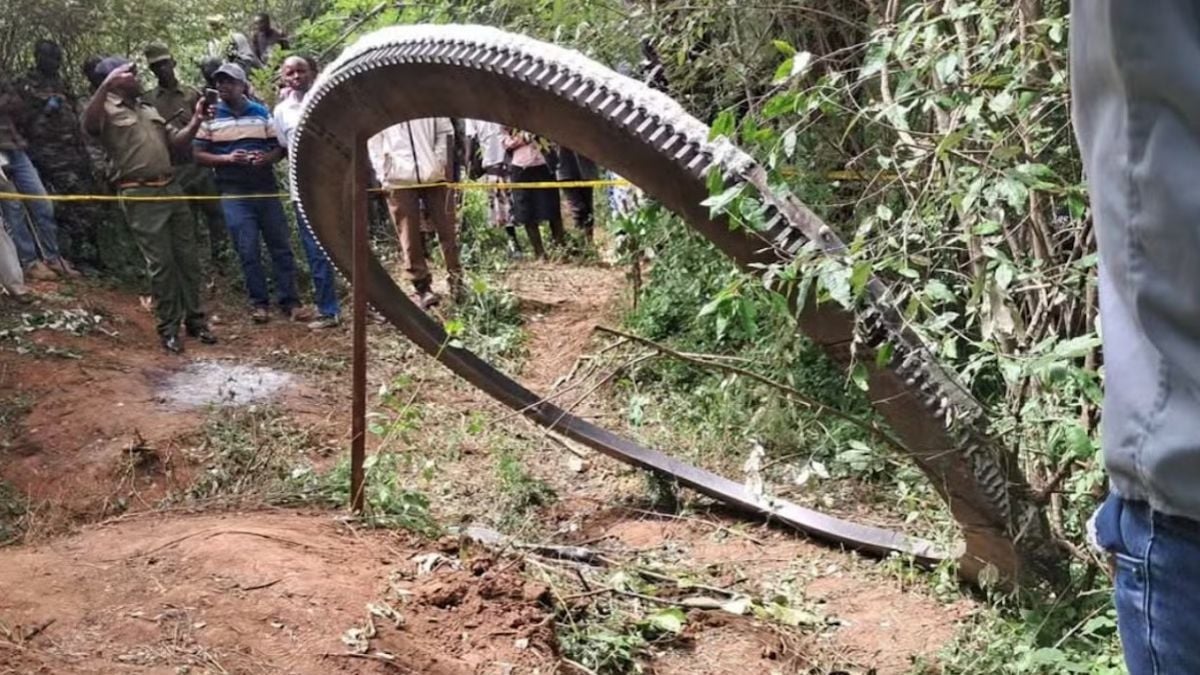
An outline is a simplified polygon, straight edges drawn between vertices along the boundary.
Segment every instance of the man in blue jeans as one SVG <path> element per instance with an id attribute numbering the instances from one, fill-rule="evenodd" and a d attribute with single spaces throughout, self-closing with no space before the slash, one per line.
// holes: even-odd
<path id="1" fill-rule="evenodd" d="M 296 207 L 297 226 L 312 276 L 315 299 L 319 317 L 308 325 L 312 329 L 334 328 L 340 324 L 340 310 L 332 265 L 316 241 L 300 210 L 297 196 L 293 193 L 292 200 Z M 317 65 L 313 58 L 303 55 L 293 55 L 286 58 L 281 65 L 281 78 L 288 91 L 275 108 L 274 117 L 280 143 L 287 150 L 293 133 L 298 125 L 306 97 L 316 77 Z"/>
<path id="2" fill-rule="evenodd" d="M 1090 188 L 1099 255 L 1099 289 L 1106 376 L 1102 429 L 1104 458 L 1113 491 L 1092 520 L 1094 541 L 1112 556 L 1115 567 L 1115 602 L 1126 661 L 1132 675 L 1200 673 L 1200 472 L 1200 238 L 1200 6 L 1194 0 L 1073 0 L 1071 4 L 1071 61 L 1075 127 Z"/>
<path id="3" fill-rule="evenodd" d="M 34 199 L 26 201 L 7 200 L 0 203 L 5 220 L 9 223 L 12 237 L 26 278 L 37 281 L 52 281 L 62 276 L 75 277 L 80 275 L 60 254 L 58 244 L 58 230 L 51 201 Z M 8 81 L 0 79 L 0 153 L 6 165 L 5 171 L 18 192 L 25 195 L 46 196 L 46 190 L 38 172 L 26 152 L 27 142 L 18 129 L 17 120 L 26 110 L 24 101 Z M 27 223 L 25 205 L 31 215 L 33 230 Z"/>
<path id="4" fill-rule="evenodd" d="M 272 262 L 277 303 L 284 314 L 295 321 L 309 321 L 312 317 L 300 304 L 296 289 L 295 268 L 286 215 L 279 199 L 252 196 L 279 192 L 273 167 L 283 156 L 272 117 L 266 107 L 246 96 L 248 84 L 244 71 L 237 64 L 224 64 L 213 74 L 220 97 L 212 119 L 203 125 L 194 142 L 196 163 L 214 168 L 217 187 L 224 199 L 222 203 L 228 228 L 241 262 L 252 310 L 251 318 L 256 323 L 266 323 L 270 318 L 270 301 L 267 282 L 261 259 L 260 241 L 265 242 Z"/>

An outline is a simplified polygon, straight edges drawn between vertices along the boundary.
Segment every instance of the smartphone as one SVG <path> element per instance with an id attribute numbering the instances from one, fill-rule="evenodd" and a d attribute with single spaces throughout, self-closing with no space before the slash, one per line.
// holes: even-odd
<path id="1" fill-rule="evenodd" d="M 215 106 L 219 99 L 219 93 L 216 89 L 207 88 L 204 92 L 204 99 L 206 104 L 210 107 Z"/>

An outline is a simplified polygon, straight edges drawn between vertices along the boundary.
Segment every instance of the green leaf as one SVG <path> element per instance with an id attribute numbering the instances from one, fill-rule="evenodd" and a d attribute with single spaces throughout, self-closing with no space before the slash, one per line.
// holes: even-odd
<path id="1" fill-rule="evenodd" d="M 935 65 L 935 71 L 939 78 L 944 83 L 952 83 L 958 81 L 958 69 L 960 62 L 960 56 L 956 53 L 950 53 L 939 59 Z"/>
<path id="2" fill-rule="evenodd" d="M 854 264 L 850 280 L 852 293 L 854 297 L 859 297 L 862 293 L 870 281 L 872 274 L 872 266 L 863 260 Z"/>
<path id="3" fill-rule="evenodd" d="M 763 608 L 762 613 L 767 617 L 789 627 L 797 627 L 803 625 L 814 626 L 822 623 L 821 618 L 814 613 L 773 602 Z"/>
<path id="4" fill-rule="evenodd" d="M 997 267 L 994 278 L 997 287 L 1002 290 L 1007 290 L 1010 286 L 1015 276 L 1015 272 L 1012 266 L 1007 264 L 1002 263 Z"/>
<path id="5" fill-rule="evenodd" d="M 858 362 L 854 366 L 851 372 L 851 380 L 858 389 L 864 392 L 868 391 L 869 387 L 869 372 L 866 366 L 862 363 Z"/>
<path id="6" fill-rule="evenodd" d="M 1002 115 L 1008 113 L 1013 108 L 1014 100 L 1013 96 L 1007 92 L 1002 92 L 991 98 L 988 104 L 990 110 L 998 115 Z"/>
<path id="7" fill-rule="evenodd" d="M 894 346 L 890 343 L 885 343 L 877 350 L 876 354 L 875 363 L 877 368 L 884 368 L 891 362 L 894 352 Z"/>
<path id="8" fill-rule="evenodd" d="M 700 204 L 709 208 L 711 215 L 715 216 L 725 212 L 728 208 L 742 193 L 747 185 L 743 183 L 728 188 L 719 194 L 709 197 Z"/>
<path id="9" fill-rule="evenodd" d="M 969 129 L 965 128 L 960 128 L 943 137 L 936 150 L 936 154 L 940 157 L 944 157 L 950 151 L 958 147 L 969 134 Z"/>
<path id="10" fill-rule="evenodd" d="M 736 118 L 733 112 L 729 110 L 723 110 L 714 121 L 711 127 L 710 138 L 716 138 L 722 136 L 731 137 L 734 133 L 736 129 Z"/>
<path id="11" fill-rule="evenodd" d="M 777 85 L 785 83 L 790 78 L 794 68 L 795 61 L 795 57 L 789 57 L 778 66 L 775 72 L 772 80 L 772 84 Z"/>
<path id="12" fill-rule="evenodd" d="M 941 281 L 936 279 L 932 279 L 927 282 L 925 289 L 925 294 L 927 298 L 936 302 L 947 303 L 953 303 L 957 301 L 957 296 Z"/>
<path id="13" fill-rule="evenodd" d="M 658 611 L 647 617 L 647 624 L 658 632 L 676 634 L 681 633 L 686 623 L 686 616 L 680 607 L 670 607 Z"/>
<path id="14" fill-rule="evenodd" d="M 793 57 L 796 53 L 795 48 L 790 44 L 781 40 L 773 40 L 772 43 L 778 51 L 786 57 Z"/>
<path id="15" fill-rule="evenodd" d="M 1063 341 L 1056 344 L 1053 350 L 1053 355 L 1061 359 L 1067 359 L 1080 358 L 1090 353 L 1101 345 L 1101 339 L 1094 335 L 1085 335 Z"/>
<path id="16" fill-rule="evenodd" d="M 822 286 L 833 300 L 846 309 L 852 308 L 853 302 L 850 280 L 852 270 L 839 262 L 830 261 L 822 270 L 820 274 L 820 281 Z"/>
<path id="17" fill-rule="evenodd" d="M 795 154 L 798 138 L 797 130 L 793 127 L 785 132 L 783 140 L 783 148 L 785 156 L 789 159 L 793 158 Z"/>
<path id="18" fill-rule="evenodd" d="M 892 210 L 888 206 L 881 204 L 876 207 L 876 215 L 881 221 L 888 222 L 892 220 L 894 215 Z"/>

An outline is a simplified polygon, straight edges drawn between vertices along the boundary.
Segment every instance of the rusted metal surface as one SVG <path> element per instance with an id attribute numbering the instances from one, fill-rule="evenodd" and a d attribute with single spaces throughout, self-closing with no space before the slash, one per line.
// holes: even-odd
<path id="1" fill-rule="evenodd" d="M 367 345 L 366 332 L 367 284 L 369 249 L 367 189 L 369 184 L 366 137 L 359 135 L 353 145 L 351 162 L 353 176 L 352 207 L 352 367 L 352 436 L 351 459 L 351 510 L 360 515 L 364 509 L 364 475 L 366 428 Z"/>
<path id="2" fill-rule="evenodd" d="M 623 175 L 674 212 L 750 273 L 762 276 L 781 264 L 789 264 L 809 243 L 822 255 L 839 256 L 845 246 L 832 230 L 792 195 L 768 185 L 766 173 L 753 159 L 723 139 L 711 140 L 709 130 L 668 97 L 569 50 L 489 28 L 473 26 L 412 26 L 386 29 L 361 39 L 327 69 L 314 88 L 292 145 L 292 179 L 314 233 L 341 271 L 351 269 L 352 248 L 343 217 L 355 194 L 351 168 L 355 140 L 403 120 L 434 116 L 479 118 L 530 130 L 573 148 Z M 962 574 L 972 578 L 990 566 L 1006 581 L 1062 579 L 1062 558 L 1047 523 L 1011 453 L 988 434 L 983 409 L 904 324 L 881 281 L 873 278 L 857 311 L 808 302 L 798 316 L 799 327 L 837 361 L 848 366 L 853 356 L 889 346 L 893 356 L 887 365 L 872 368 L 869 379 L 871 399 L 942 497 L 961 528 L 966 551 L 959 559 Z M 445 332 L 409 300 L 376 259 L 370 258 L 365 284 L 371 304 L 415 343 L 475 386 L 536 422 L 627 463 L 677 478 L 682 484 L 730 504 L 778 519 L 823 538 L 875 554 L 901 550 L 929 563 L 947 555 L 926 542 L 836 519 L 790 504 L 758 500 L 741 485 L 649 449 L 566 413 L 491 367 L 469 351 L 448 347 Z M 703 206 L 710 172 L 719 173 L 726 186 L 742 185 L 766 205 L 765 227 L 755 231 L 734 228 Z"/>

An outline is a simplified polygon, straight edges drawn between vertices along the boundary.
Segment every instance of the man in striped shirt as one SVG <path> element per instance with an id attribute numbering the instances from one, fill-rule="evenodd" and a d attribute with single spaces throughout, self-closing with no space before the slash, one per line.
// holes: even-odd
<path id="1" fill-rule="evenodd" d="M 284 156 L 271 115 L 265 105 L 247 98 L 248 83 L 243 69 L 235 64 L 224 64 L 213 74 L 220 97 L 212 119 L 201 127 L 194 144 L 196 163 L 214 168 L 217 187 L 224 199 L 222 203 L 231 238 L 240 258 L 255 323 L 266 323 L 270 318 L 270 301 L 266 276 L 261 259 L 261 242 L 265 243 L 272 262 L 277 304 L 284 314 L 297 321 L 308 321 L 313 317 L 300 306 L 296 286 L 296 265 L 291 246 L 286 215 L 280 198 L 259 196 L 276 194 L 279 190 L 273 167 Z"/>

